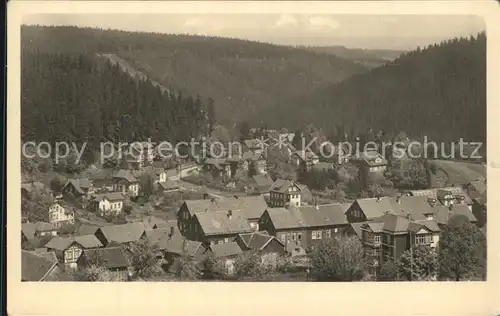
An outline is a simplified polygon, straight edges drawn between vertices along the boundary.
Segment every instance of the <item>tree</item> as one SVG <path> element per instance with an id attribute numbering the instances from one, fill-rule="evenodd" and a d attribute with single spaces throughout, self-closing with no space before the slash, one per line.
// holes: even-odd
<path id="1" fill-rule="evenodd" d="M 248 122 L 249 121 L 241 121 L 239 125 L 240 140 L 242 140 L 242 141 L 249 138 L 250 136 L 250 126 Z"/>
<path id="2" fill-rule="evenodd" d="M 209 98 L 208 101 L 207 106 L 208 126 L 208 134 L 211 135 L 214 130 L 216 122 L 215 113 L 215 107 L 214 102 L 212 98 Z"/>
<path id="3" fill-rule="evenodd" d="M 234 263 L 234 272 L 235 276 L 239 279 L 254 280 L 258 280 L 262 278 L 262 276 L 269 272 L 266 266 L 262 265 L 260 254 L 256 251 L 246 251 L 237 257 Z"/>
<path id="4" fill-rule="evenodd" d="M 417 245 L 412 247 L 412 249 L 404 251 L 396 262 L 397 270 L 400 275 L 410 281 L 427 281 L 435 279 L 437 277 L 438 267 L 437 253 L 434 249 L 427 245 Z"/>
<path id="5" fill-rule="evenodd" d="M 398 276 L 397 272 L 397 268 L 395 264 L 392 260 L 384 262 L 384 263 L 381 267 L 377 277 L 378 282 L 379 281 L 396 281 Z"/>
<path id="6" fill-rule="evenodd" d="M 472 277 L 479 270 L 486 265 L 486 238 L 482 232 L 463 215 L 453 216 L 449 221 L 448 226 L 442 231 L 439 243 L 439 255 L 438 257 L 440 269 L 440 277 L 445 279 L 450 278 L 459 281 L 463 279 Z"/>
<path id="7" fill-rule="evenodd" d="M 75 277 L 78 281 L 101 282 L 107 282 L 112 281 L 112 279 L 111 274 L 109 270 L 103 266 L 92 264 L 77 273 L 76 273 Z"/>
<path id="8" fill-rule="evenodd" d="M 58 175 L 55 175 L 50 181 L 50 187 L 52 191 L 57 192 L 61 192 L 65 184 L 64 178 Z"/>
<path id="9" fill-rule="evenodd" d="M 152 195 L 154 191 L 154 180 L 152 175 L 148 173 L 143 173 L 140 177 L 140 188 L 141 192 L 144 196 L 148 197 Z"/>
<path id="10" fill-rule="evenodd" d="M 309 255 L 312 266 L 312 272 L 316 274 L 320 280 L 343 281 L 358 281 L 362 279 L 365 274 L 366 263 L 362 244 L 356 236 L 350 236 L 342 235 L 334 238 L 326 239 L 322 239 L 320 243 L 313 249 Z"/>
<path id="11" fill-rule="evenodd" d="M 250 178 L 258 174 L 257 168 L 254 161 L 250 161 L 248 165 L 248 177 Z"/>
<path id="12" fill-rule="evenodd" d="M 127 249 L 131 255 L 131 265 L 133 268 L 133 276 L 138 277 L 149 277 L 149 276 L 161 273 L 161 268 L 157 259 L 154 251 L 148 241 L 143 239 L 130 243 L 127 247 Z"/>

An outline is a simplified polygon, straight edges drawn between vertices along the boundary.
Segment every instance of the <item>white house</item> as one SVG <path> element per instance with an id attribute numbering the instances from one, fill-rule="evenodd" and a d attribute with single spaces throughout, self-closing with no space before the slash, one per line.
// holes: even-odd
<path id="1" fill-rule="evenodd" d="M 108 215 L 117 215 L 121 213 L 123 209 L 125 197 L 119 192 L 114 192 L 112 193 L 108 193 L 104 194 L 96 195 L 95 199 L 96 205 L 96 210 L 101 216 Z"/>
<path id="2" fill-rule="evenodd" d="M 270 189 L 270 202 L 271 206 L 276 207 L 284 207 L 287 205 L 296 207 L 301 206 L 301 190 L 297 183 L 293 181 L 285 180 L 281 179 L 277 179 L 272 185 Z"/>
<path id="3" fill-rule="evenodd" d="M 68 210 L 62 203 L 62 202 L 57 201 L 50 206 L 48 211 L 49 215 L 49 222 L 59 227 L 61 225 L 65 223 L 74 224 L 75 218 L 74 212 Z"/>

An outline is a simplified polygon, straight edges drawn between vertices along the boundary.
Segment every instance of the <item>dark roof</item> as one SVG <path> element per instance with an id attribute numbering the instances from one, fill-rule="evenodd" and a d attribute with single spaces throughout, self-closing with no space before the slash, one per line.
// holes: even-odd
<path id="1" fill-rule="evenodd" d="M 246 219 L 255 219 L 260 218 L 267 207 L 267 204 L 263 196 L 246 196 L 244 197 L 217 199 L 212 200 L 208 199 L 202 200 L 186 200 L 185 204 L 191 216 L 198 213 L 221 211 L 227 212 L 228 210 L 237 211 L 243 211 Z"/>
<path id="2" fill-rule="evenodd" d="M 26 236 L 27 239 L 31 239 L 35 238 L 35 233 L 38 232 L 52 231 L 57 230 L 57 228 L 55 224 L 43 222 L 38 222 L 34 223 L 22 223 L 21 225 L 21 229 L 22 233 Z"/>
<path id="3" fill-rule="evenodd" d="M 94 171 L 92 171 L 89 175 L 89 179 L 95 181 L 109 180 L 111 179 L 114 172 L 115 171 L 111 168 L 106 168 L 102 169 L 98 169 Z"/>
<path id="4" fill-rule="evenodd" d="M 21 267 L 22 273 L 21 277 L 22 281 L 43 281 L 52 270 L 57 266 L 58 262 L 57 258 L 54 252 L 39 252 L 22 250 Z"/>
<path id="5" fill-rule="evenodd" d="M 243 211 L 232 211 L 231 210 L 232 214 L 231 218 L 228 214 L 228 211 L 217 211 L 213 212 L 208 212 L 196 213 L 195 216 L 200 224 L 202 230 L 205 235 L 220 235 L 240 233 L 251 232 L 252 228 L 248 222 Z"/>
<path id="6" fill-rule="evenodd" d="M 294 182 L 290 180 L 278 179 L 272 184 L 272 185 L 270 189 L 271 191 L 275 191 L 283 193 L 287 191 L 290 186 L 296 185 L 299 189 L 300 191 L 300 187 Z"/>
<path id="7" fill-rule="evenodd" d="M 113 175 L 113 178 L 116 178 L 123 179 L 131 183 L 139 181 L 133 176 L 131 172 L 127 170 L 122 169 L 118 171 Z"/>
<path id="8" fill-rule="evenodd" d="M 182 236 L 178 228 L 174 228 L 174 233 L 175 234 L 171 235 L 171 231 L 168 227 L 167 229 L 158 229 L 146 231 L 147 238 L 153 249 L 158 250 L 164 251 L 180 255 L 185 254 L 189 256 L 194 256 L 199 248 L 202 247 L 202 243 L 198 241 L 187 240 L 186 238 Z"/>
<path id="9" fill-rule="evenodd" d="M 345 206 L 341 204 L 330 204 L 326 205 L 318 205 L 317 208 L 314 206 L 303 206 L 296 208 L 292 208 L 288 209 L 284 208 L 272 208 L 266 209 L 269 215 L 275 229 L 287 229 L 303 227 L 303 228 L 310 227 L 318 227 L 342 225 L 347 225 L 348 223 L 345 213 Z"/>
<path id="10" fill-rule="evenodd" d="M 273 239 L 276 239 L 279 243 L 283 245 L 282 242 L 275 238 L 275 237 L 262 232 L 253 232 L 251 233 L 239 234 L 239 236 L 242 240 L 247 248 L 257 250 L 261 250 L 265 248 Z"/>
<path id="11" fill-rule="evenodd" d="M 106 267 L 111 269 L 116 268 L 127 268 L 129 265 L 129 261 L 122 247 L 118 247 L 112 246 L 114 247 L 97 248 L 84 250 L 82 257 L 87 255 L 96 254 L 99 258 L 105 262 Z"/>
<path id="12" fill-rule="evenodd" d="M 447 225 L 449 221 L 453 216 L 460 215 L 466 216 L 470 222 L 476 222 L 477 220 L 474 215 L 470 210 L 467 205 L 461 204 L 456 204 L 451 207 L 446 207 L 441 205 L 437 205 L 433 208 L 434 212 L 434 218 L 438 223 L 443 225 Z"/>
<path id="13" fill-rule="evenodd" d="M 351 223 L 350 225 L 356 235 L 361 238 L 362 236 L 361 226 L 365 224 L 367 222 L 354 222 L 356 223 Z"/>
<path id="14" fill-rule="evenodd" d="M 74 179 L 69 179 L 67 184 L 66 185 L 66 186 L 70 184 L 81 194 L 84 194 L 86 190 L 87 190 L 91 187 L 91 183 L 89 179 L 87 178 L 78 178 Z"/>
<path id="15" fill-rule="evenodd" d="M 487 188 L 486 186 L 486 182 L 483 180 L 474 180 L 476 181 L 471 181 L 470 183 L 466 185 L 466 188 L 471 188 L 474 190 L 469 189 L 468 192 L 469 196 L 472 198 L 476 198 L 480 197 L 485 193 Z"/>
<path id="16" fill-rule="evenodd" d="M 240 254 L 244 252 L 242 250 L 238 243 L 234 242 L 228 242 L 230 243 L 226 243 L 211 245 L 210 248 L 216 258 L 235 256 Z"/>
<path id="17" fill-rule="evenodd" d="M 159 182 L 159 184 L 164 190 L 168 190 L 177 189 L 180 187 L 178 181 L 168 180 L 164 182 Z"/>
<path id="18" fill-rule="evenodd" d="M 420 190 L 411 190 L 409 191 L 411 195 L 416 196 L 425 196 L 430 199 L 438 199 L 438 191 L 446 192 L 447 190 L 451 195 L 458 196 L 464 196 L 465 200 L 463 201 L 467 204 L 473 203 L 472 202 L 470 196 L 468 195 L 462 187 L 445 187 L 441 188 L 430 189 Z"/>
<path id="19" fill-rule="evenodd" d="M 108 192 L 110 193 L 98 194 L 95 195 L 95 199 L 96 201 L 100 201 L 104 199 L 104 198 L 110 201 L 116 201 L 123 200 L 125 199 L 124 195 L 120 192 Z"/>
<path id="20" fill-rule="evenodd" d="M 99 227 L 100 226 L 95 226 L 84 224 L 82 224 L 76 228 L 76 233 L 79 235 L 87 235 L 94 234 L 97 230 Z"/>
<path id="21" fill-rule="evenodd" d="M 103 245 L 95 235 L 83 235 L 85 236 L 65 237 L 55 236 L 44 246 L 49 249 L 53 249 L 63 251 L 69 248 L 72 244 L 76 243 L 85 248 L 95 248 L 102 247 Z"/>
<path id="22" fill-rule="evenodd" d="M 125 243 L 130 242 L 137 241 L 141 238 L 145 231 L 145 227 L 144 223 L 140 222 L 131 223 L 118 225 L 113 225 L 101 227 L 98 229 L 101 231 L 108 242 L 114 241 L 120 243 Z"/>
<path id="23" fill-rule="evenodd" d="M 416 232 L 425 227 L 425 229 L 434 232 L 439 232 L 440 230 L 435 220 L 413 220 L 405 216 L 395 214 L 387 213 L 382 216 L 364 224 L 368 226 L 375 232 L 388 231 L 394 233 L 404 233 L 409 231 Z"/>

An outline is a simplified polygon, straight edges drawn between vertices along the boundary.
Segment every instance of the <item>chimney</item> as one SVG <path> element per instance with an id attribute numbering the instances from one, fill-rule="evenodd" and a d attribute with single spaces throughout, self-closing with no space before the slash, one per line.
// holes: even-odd
<path id="1" fill-rule="evenodd" d="M 228 210 L 228 211 L 227 215 L 230 220 L 232 217 L 232 210 Z"/>

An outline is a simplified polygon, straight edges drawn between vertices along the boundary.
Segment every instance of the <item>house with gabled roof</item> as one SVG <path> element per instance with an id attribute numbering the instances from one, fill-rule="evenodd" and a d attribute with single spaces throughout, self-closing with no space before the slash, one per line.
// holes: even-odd
<path id="1" fill-rule="evenodd" d="M 327 204 L 325 205 L 308 206 L 285 208 L 268 208 L 261 218 L 259 225 L 260 229 L 267 231 L 270 235 L 274 236 L 285 245 L 291 242 L 296 244 L 306 249 L 311 247 L 318 243 L 323 239 L 327 238 L 331 238 L 339 234 L 343 234 L 349 226 L 345 212 L 345 206 L 341 204 Z"/>
<path id="2" fill-rule="evenodd" d="M 208 158 L 203 161 L 203 167 L 202 165 L 203 172 L 210 174 L 212 177 L 217 179 L 226 177 L 229 178 L 231 177 L 231 164 L 227 159 L 219 158 Z"/>
<path id="3" fill-rule="evenodd" d="M 115 171 L 111 168 L 102 168 L 91 171 L 88 177 L 89 179 L 93 184 L 94 188 L 96 192 L 105 190 L 110 191 L 114 190 L 113 189 L 113 175 Z"/>
<path id="4" fill-rule="evenodd" d="M 246 218 L 244 210 L 228 210 L 226 211 L 211 211 L 195 213 L 193 217 L 192 226 L 193 238 L 190 239 L 203 242 L 206 246 L 221 243 L 233 242 L 237 235 L 241 233 L 246 233 L 254 231 Z"/>
<path id="5" fill-rule="evenodd" d="M 86 197 L 95 192 L 92 182 L 87 178 L 76 178 L 74 179 L 69 179 L 65 185 L 62 190 L 63 195 L 71 196 L 80 198 L 81 197 Z"/>
<path id="6" fill-rule="evenodd" d="M 380 267 L 387 261 L 396 261 L 403 252 L 417 245 L 427 245 L 435 249 L 438 244 L 441 230 L 438 224 L 435 220 L 414 220 L 410 214 L 405 215 L 387 213 L 370 221 L 362 223 L 359 228 L 361 231 L 361 240 L 363 244 L 365 254 L 368 260 L 370 272 L 376 275 Z"/>
<path id="7" fill-rule="evenodd" d="M 64 237 L 56 236 L 49 241 L 44 247 L 49 251 L 53 251 L 58 258 L 59 262 L 63 263 L 67 268 L 73 268 L 73 269 L 77 267 L 77 261 L 84 249 L 89 249 L 103 247 L 103 245 L 95 235 L 84 235 L 82 236 L 68 237 Z"/>
<path id="8" fill-rule="evenodd" d="M 247 192 L 249 194 L 269 195 L 270 194 L 270 190 L 273 183 L 272 179 L 267 175 L 254 175 L 250 181 L 250 183 L 248 187 Z"/>
<path id="9" fill-rule="evenodd" d="M 475 224 L 477 223 L 477 219 L 473 213 L 468 207 L 467 205 L 459 204 L 454 204 L 447 207 L 442 205 L 437 205 L 433 208 L 434 212 L 434 218 L 442 228 L 448 225 L 450 219 L 456 216 L 463 216 L 467 218 L 470 222 Z"/>
<path id="10" fill-rule="evenodd" d="M 113 181 L 113 190 L 116 192 L 120 192 L 125 195 L 128 195 L 134 197 L 139 195 L 139 182 L 137 178 L 133 176 L 133 174 L 128 170 L 121 169 L 112 175 Z"/>
<path id="11" fill-rule="evenodd" d="M 397 197 L 388 197 L 366 198 L 358 199 L 352 203 L 352 204 L 346 212 L 346 215 L 350 223 L 357 222 L 361 222 L 374 219 L 383 215 L 387 212 L 394 214 L 405 215 L 409 213 L 417 220 L 429 219 L 433 216 L 434 212 L 425 198 L 410 196 L 399 196 Z"/>
<path id="12" fill-rule="evenodd" d="M 222 261 L 226 274 L 230 275 L 234 274 L 234 264 L 238 256 L 242 254 L 243 252 L 238 243 L 233 241 L 233 242 L 224 243 L 220 244 L 214 244 L 210 246 L 210 250 L 214 258 L 219 261 Z"/>
<path id="13" fill-rule="evenodd" d="M 64 224 L 75 224 L 75 213 L 62 201 L 55 201 L 48 209 L 49 218 L 49 222 L 59 227 Z"/>
<path id="14" fill-rule="evenodd" d="M 144 223 L 140 222 L 133 222 L 135 223 L 130 223 L 118 225 L 113 225 L 100 227 L 94 234 L 104 246 L 108 245 L 109 243 L 114 242 L 121 244 L 125 244 L 138 241 L 146 236 L 145 231 L 145 227 Z"/>
<path id="15" fill-rule="evenodd" d="M 425 196 L 428 200 L 431 205 L 438 203 L 445 206 L 449 206 L 452 204 L 465 204 L 471 206 L 472 204 L 472 200 L 462 187 L 442 187 L 444 188 L 439 188 L 420 190 L 411 190 L 407 193 L 412 196 Z"/>
<path id="16" fill-rule="evenodd" d="M 54 252 L 42 252 L 22 250 L 21 253 L 21 281 L 26 282 L 39 282 L 62 281 L 71 281 L 70 277 L 59 267 L 59 263 Z"/>
<path id="17" fill-rule="evenodd" d="M 130 268 L 130 260 L 123 248 L 118 245 L 111 245 L 107 247 L 88 249 L 84 249 L 77 261 L 77 266 L 83 268 L 84 268 L 93 261 L 96 260 L 98 264 L 106 267 L 109 272 L 111 277 L 111 281 L 125 281 L 129 280 L 130 274 L 129 272 Z"/>
<path id="18" fill-rule="evenodd" d="M 269 200 L 272 207 L 279 207 L 292 206 L 297 207 L 301 206 L 301 191 L 300 187 L 296 182 L 289 180 L 278 179 L 270 186 L 270 196 Z"/>
<path id="19" fill-rule="evenodd" d="M 271 264 L 275 266 L 278 262 L 279 257 L 285 255 L 286 251 L 284 244 L 274 236 L 268 234 L 264 232 L 254 232 L 250 233 L 246 233 L 238 235 L 235 240 L 243 251 L 257 251 L 260 255 L 263 263 Z"/>
<path id="20" fill-rule="evenodd" d="M 57 236 L 57 227 L 55 224 L 43 222 L 37 222 L 35 223 L 21 223 L 21 240 L 25 242 L 27 241 L 31 241 L 39 237 Z"/>
<path id="21" fill-rule="evenodd" d="M 313 151 L 309 150 L 298 150 L 291 154 L 291 158 L 294 162 L 297 167 L 301 167 L 307 170 L 310 170 L 313 166 L 319 162 L 319 158 Z"/>
<path id="22" fill-rule="evenodd" d="M 359 177 L 362 184 L 365 187 L 372 183 L 376 183 L 385 179 L 384 174 L 388 164 L 387 159 L 380 154 L 377 150 L 368 150 L 357 154 L 351 157 L 351 162 L 359 167 Z"/>
<path id="23" fill-rule="evenodd" d="M 117 215 L 121 213 L 123 209 L 125 198 L 121 192 L 109 192 L 111 193 L 98 194 L 93 197 L 92 202 L 94 203 L 96 211 L 102 216 L 113 215 Z"/>
<path id="24" fill-rule="evenodd" d="M 236 196 L 232 198 L 195 200 L 186 200 L 180 208 L 177 215 L 178 217 L 179 227 L 183 235 L 190 239 L 194 239 L 198 233 L 193 231 L 193 216 L 198 213 L 215 212 L 242 211 L 244 217 L 252 228 L 254 230 L 259 230 L 258 226 L 259 220 L 267 207 L 267 204 L 263 196 L 246 196 L 240 197 Z"/>

